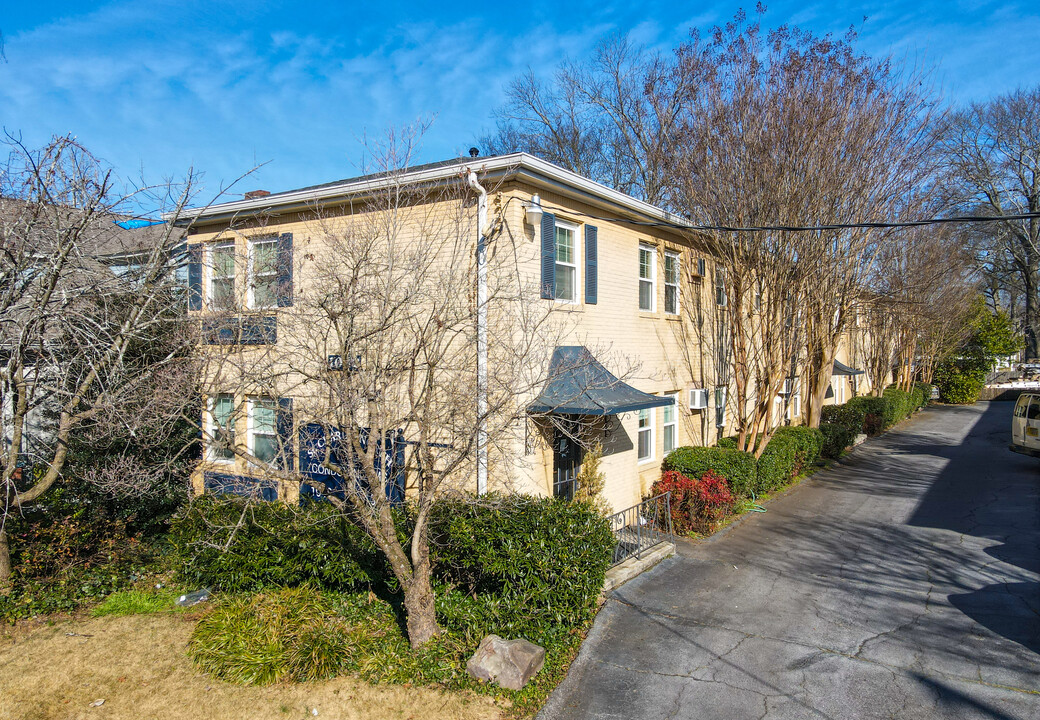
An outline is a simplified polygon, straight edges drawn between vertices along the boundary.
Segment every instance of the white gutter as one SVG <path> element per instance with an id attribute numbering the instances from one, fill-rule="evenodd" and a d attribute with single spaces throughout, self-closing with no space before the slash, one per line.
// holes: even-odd
<path id="1" fill-rule="evenodd" d="M 164 220 L 210 220 L 292 207 L 305 208 L 340 198 L 373 192 L 393 184 L 435 182 L 457 178 L 465 165 L 462 159 L 456 163 L 411 172 L 407 171 L 389 176 L 342 182 L 313 188 L 290 191 L 255 199 L 237 201 L 182 211 L 176 218 L 171 212 L 163 216 Z M 601 204 L 625 209 L 649 219 L 683 226 L 691 223 L 686 219 L 526 153 L 513 154 L 484 158 L 479 170 L 484 177 L 500 173 L 515 172 L 526 180 L 564 194 L 579 195 L 599 200 Z"/>
<path id="2" fill-rule="evenodd" d="M 477 495 L 484 495 L 487 491 L 488 467 L 488 437 L 487 424 L 488 402 L 487 398 L 488 386 L 488 374 L 487 305 L 488 301 L 486 232 L 487 226 L 487 192 L 480 184 L 475 172 L 467 168 L 467 181 L 469 186 L 478 193 L 478 235 L 476 251 L 477 281 L 477 410 L 478 422 L 477 445 Z"/>

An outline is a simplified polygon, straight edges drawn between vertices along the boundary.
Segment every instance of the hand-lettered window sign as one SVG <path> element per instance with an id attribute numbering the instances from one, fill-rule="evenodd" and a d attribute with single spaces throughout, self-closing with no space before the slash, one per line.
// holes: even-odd
<path id="1" fill-rule="evenodd" d="M 361 463 L 350 443 L 348 436 L 339 428 L 331 428 L 318 423 L 308 423 L 300 428 L 300 448 L 299 465 L 301 473 L 315 483 L 303 483 L 300 490 L 301 502 L 308 500 L 324 501 L 330 495 L 339 499 L 345 499 L 345 492 L 348 487 L 346 475 L 358 492 L 368 495 L 369 484 Z M 403 504 L 405 479 L 403 431 L 389 431 L 385 439 L 380 441 L 377 449 L 382 450 L 376 458 L 376 472 L 382 472 L 385 481 L 387 498 L 395 505 Z M 358 432 L 361 451 L 367 451 L 369 432 L 368 428 L 360 428 Z"/>

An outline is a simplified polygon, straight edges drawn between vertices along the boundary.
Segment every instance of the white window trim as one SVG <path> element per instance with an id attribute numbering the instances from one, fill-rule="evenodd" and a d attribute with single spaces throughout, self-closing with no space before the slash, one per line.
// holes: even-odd
<path id="1" fill-rule="evenodd" d="M 725 308 L 728 307 L 728 292 L 726 286 L 726 268 L 720 265 L 716 265 L 714 279 L 714 300 L 717 307 Z M 720 290 L 721 288 L 721 298 L 723 302 L 719 303 Z"/>
<path id="2" fill-rule="evenodd" d="M 650 279 L 643 278 L 638 274 L 641 267 L 641 262 L 637 262 L 637 270 L 638 286 L 641 290 L 642 283 L 649 282 L 651 289 L 651 306 L 649 309 L 642 307 L 640 303 L 641 297 L 641 292 L 637 294 L 637 305 L 640 312 L 656 312 L 657 286 L 656 278 L 657 272 L 657 247 L 644 243 L 640 243 L 639 248 L 640 253 L 636 260 L 641 260 L 641 254 L 643 250 L 647 251 L 651 254 L 650 269 Z"/>
<path id="3" fill-rule="evenodd" d="M 214 270 L 215 266 L 214 254 L 217 249 L 230 247 L 233 251 L 233 260 L 237 250 L 235 240 L 225 240 L 216 242 L 208 243 L 204 249 L 204 281 L 206 292 L 206 308 L 215 311 L 214 304 L 215 295 L 213 285 L 215 278 Z M 233 282 L 233 289 L 237 290 L 237 267 L 232 276 Z M 236 305 L 238 300 L 236 291 L 234 299 Z M 224 307 L 219 310 L 228 310 Z"/>
<path id="4" fill-rule="evenodd" d="M 247 398 L 247 445 L 248 451 L 255 464 L 262 466 L 274 467 L 276 463 L 276 459 L 269 463 L 265 463 L 257 458 L 255 450 L 255 442 L 257 434 L 255 430 L 256 425 L 255 420 L 255 412 L 259 403 L 264 402 L 272 403 L 275 416 L 275 425 L 274 432 L 271 436 L 275 439 L 275 445 L 278 446 L 277 415 L 277 400 L 272 398 L 256 396 Z"/>
<path id="5" fill-rule="evenodd" d="M 665 251 L 664 255 L 666 259 L 665 262 L 667 268 L 667 258 L 674 258 L 675 262 L 675 283 L 668 283 L 667 272 L 665 272 L 664 283 L 665 289 L 665 313 L 669 315 L 679 315 L 681 310 L 681 293 L 680 289 L 681 269 L 681 256 L 679 252 L 671 251 Z M 670 312 L 667 307 L 667 287 L 675 287 L 675 308 L 674 312 Z"/>
<path id="6" fill-rule="evenodd" d="M 232 397 L 232 410 L 229 424 L 234 433 L 236 424 L 234 396 L 228 393 L 218 393 L 208 396 L 207 401 L 206 412 L 207 416 L 206 421 L 207 434 L 206 441 L 206 460 L 212 463 L 225 464 L 233 464 L 235 460 L 234 455 L 229 458 L 216 455 L 215 443 L 217 436 L 218 426 L 215 414 L 215 408 L 217 400 L 222 397 Z M 235 445 L 238 439 L 236 432 Z"/>
<path id="7" fill-rule="evenodd" d="M 644 411 L 637 411 L 637 439 L 636 443 L 637 459 L 637 464 L 643 464 L 651 462 L 655 459 L 655 445 L 654 420 L 656 414 L 652 408 Z M 639 458 L 638 454 L 639 450 L 639 435 L 643 432 L 649 432 L 649 438 L 648 446 L 649 450 L 649 455 L 644 458 Z M 642 412 L 646 412 L 648 419 L 648 428 L 639 428 L 639 417 Z"/>
<path id="8" fill-rule="evenodd" d="M 254 286 L 255 248 L 257 244 L 273 244 L 275 247 L 276 258 L 278 250 L 278 239 L 277 235 L 264 235 L 248 239 L 248 261 L 247 284 L 247 308 L 256 310 L 265 309 L 272 309 L 277 307 L 277 301 L 273 305 L 257 306 L 255 299 Z M 277 270 L 274 274 L 276 284 L 278 275 Z"/>
<path id="9" fill-rule="evenodd" d="M 676 392 L 664 393 L 664 397 L 673 399 L 673 420 L 669 423 L 664 422 L 664 412 L 668 407 L 662 407 L 662 454 L 669 452 L 664 446 L 664 441 L 667 435 L 667 428 L 673 427 L 673 450 L 679 446 L 678 431 L 678 400 L 679 392 L 675 391 Z"/>
<path id="10" fill-rule="evenodd" d="M 579 228 L 577 224 L 557 218 L 555 222 L 555 227 L 571 230 L 573 237 L 573 263 L 560 262 L 556 254 L 556 242 L 554 229 L 554 279 L 555 277 L 555 265 L 562 265 L 574 268 L 574 285 L 573 289 L 574 295 L 573 299 L 563 299 L 556 296 L 555 279 L 553 291 L 555 302 L 567 305 L 579 305 L 582 297 L 581 286 L 581 264 L 579 260 L 582 248 L 580 244 Z"/>

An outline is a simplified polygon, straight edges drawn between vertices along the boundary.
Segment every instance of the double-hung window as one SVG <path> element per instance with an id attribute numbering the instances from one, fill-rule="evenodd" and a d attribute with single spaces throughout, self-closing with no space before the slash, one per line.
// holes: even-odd
<path id="1" fill-rule="evenodd" d="M 229 395 L 217 395 L 210 398 L 210 438 L 211 436 L 209 459 L 217 461 L 229 461 L 234 459 L 235 436 L 234 397 Z"/>
<path id="2" fill-rule="evenodd" d="M 576 302 L 578 285 L 576 251 L 577 227 L 557 220 L 555 227 L 555 299 L 567 302 Z"/>
<path id="3" fill-rule="evenodd" d="M 277 408 L 276 401 L 271 399 L 254 398 L 249 400 L 248 430 L 249 451 L 257 461 L 267 464 L 273 464 L 278 452 L 277 415 Z"/>
<path id="4" fill-rule="evenodd" d="M 210 288 L 209 299 L 210 308 L 214 310 L 225 310 L 234 308 L 236 303 L 235 292 L 235 242 L 224 242 L 212 246 L 209 251 Z"/>
<path id="5" fill-rule="evenodd" d="M 275 236 L 252 239 L 249 244 L 249 307 L 255 309 L 271 308 L 277 306 L 278 274 L 278 242 Z"/>
<path id="6" fill-rule="evenodd" d="M 726 269 L 721 266 L 716 266 L 715 275 L 715 302 L 718 307 L 726 307 L 727 303 L 726 278 Z"/>
<path id="7" fill-rule="evenodd" d="M 674 252 L 665 252 L 664 259 L 665 314 L 677 315 L 679 312 L 679 304 L 680 300 L 679 296 L 680 258 L 679 254 Z"/>
<path id="8" fill-rule="evenodd" d="M 638 410 L 638 418 L 637 461 L 640 462 L 648 461 L 653 459 L 653 411 L 650 409 Z"/>
<path id="9" fill-rule="evenodd" d="M 655 308 L 656 290 L 656 249 L 650 246 L 639 245 L 639 310 L 653 312 Z"/>
<path id="10" fill-rule="evenodd" d="M 671 400 L 671 404 L 667 405 L 662 408 L 662 430 L 663 452 L 665 454 L 670 453 L 677 445 L 677 401 L 678 393 L 669 393 L 664 396 Z"/>

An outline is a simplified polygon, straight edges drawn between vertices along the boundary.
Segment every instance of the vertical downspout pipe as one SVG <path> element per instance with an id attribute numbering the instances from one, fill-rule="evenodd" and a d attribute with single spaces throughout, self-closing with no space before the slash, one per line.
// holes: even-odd
<path id="1" fill-rule="evenodd" d="M 470 187 L 478 193 L 478 236 L 476 254 L 477 278 L 477 409 L 478 421 L 477 444 L 477 494 L 481 495 L 487 493 L 488 467 L 488 437 L 487 424 L 488 402 L 488 340 L 487 336 L 488 324 L 487 306 L 488 302 L 487 271 L 487 240 L 485 234 L 487 223 L 487 192 L 479 183 L 476 173 L 469 169 L 467 180 Z"/>

